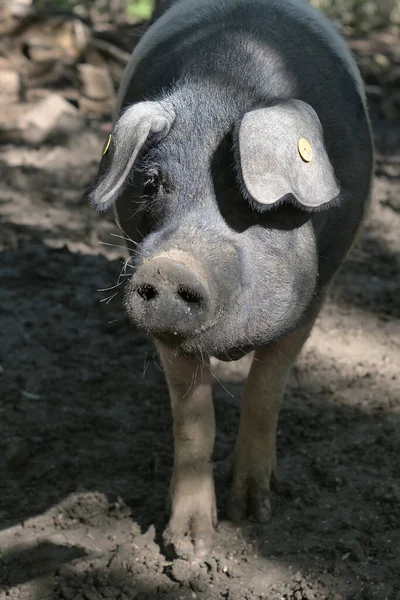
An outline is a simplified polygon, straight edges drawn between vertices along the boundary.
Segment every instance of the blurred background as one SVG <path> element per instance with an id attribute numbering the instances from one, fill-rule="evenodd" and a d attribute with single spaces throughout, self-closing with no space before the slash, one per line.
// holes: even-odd
<path id="1" fill-rule="evenodd" d="M 116 89 L 129 55 L 152 15 L 166 0 L 17 0 L 2 0 L 0 7 L 0 100 L 8 102 L 13 99 L 25 101 L 36 101 L 45 97 L 49 89 L 55 92 L 76 108 L 81 116 L 92 118 L 109 118 L 112 112 Z M 378 103 L 385 118 L 397 118 L 400 113 L 400 58 L 397 43 L 400 21 L 400 0 L 311 0 L 312 4 L 322 10 L 331 18 L 348 41 L 356 56 L 370 96 Z M 0 141 L 15 139 L 20 135 L 28 139 L 30 134 L 21 132 L 20 114 L 7 119 L 7 123 L 0 122 Z M 62 109 L 60 100 L 54 111 L 58 114 Z M 37 135 L 37 140 L 44 140 L 45 131 Z M 70 110 L 70 127 L 73 120 Z"/>

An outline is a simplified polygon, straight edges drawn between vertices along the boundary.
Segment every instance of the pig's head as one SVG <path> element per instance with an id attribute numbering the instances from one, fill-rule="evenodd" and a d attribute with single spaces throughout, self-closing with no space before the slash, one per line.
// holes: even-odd
<path id="1" fill-rule="evenodd" d="M 318 261 L 312 213 L 329 205 L 340 191 L 325 148 L 321 124 L 316 113 L 309 105 L 297 100 L 287 100 L 231 115 L 228 110 L 214 114 L 207 104 L 182 103 L 172 97 L 158 102 L 143 102 L 130 106 L 117 121 L 100 167 L 100 173 L 91 194 L 91 203 L 102 211 L 117 201 L 122 225 L 134 244 L 132 262 L 132 276 L 126 290 L 125 303 L 127 311 L 135 324 L 160 341 L 190 355 L 213 355 L 223 359 L 237 358 L 255 346 L 266 344 L 296 326 L 315 293 Z"/>

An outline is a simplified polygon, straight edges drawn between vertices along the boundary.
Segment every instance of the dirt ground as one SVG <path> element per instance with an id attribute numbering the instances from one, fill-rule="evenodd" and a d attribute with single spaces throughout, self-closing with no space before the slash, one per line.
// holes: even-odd
<path id="1" fill-rule="evenodd" d="M 165 505 L 172 463 L 172 433 L 167 387 L 151 342 L 133 330 L 122 310 L 121 294 L 98 290 L 114 286 L 122 265 L 122 249 L 100 243 L 119 244 L 111 215 L 100 216 L 88 207 L 83 194 L 94 177 L 105 135 L 93 121 L 79 135 L 39 149 L 8 145 L 0 147 L 0 252 L 0 361 L 0 599 L 39 600 L 161 599 L 292 600 L 400 600 L 400 321 L 400 205 L 400 122 L 385 122 L 373 116 L 377 148 L 377 175 L 371 212 L 360 240 L 338 275 L 327 302 L 291 378 L 279 424 L 278 454 L 281 489 L 274 496 L 274 518 L 264 527 L 246 521 L 237 526 L 224 519 L 226 469 L 238 426 L 241 383 L 228 382 L 215 386 L 217 437 L 214 459 L 220 521 L 213 555 L 204 562 L 192 563 L 165 556 L 160 537 L 166 521 Z"/>

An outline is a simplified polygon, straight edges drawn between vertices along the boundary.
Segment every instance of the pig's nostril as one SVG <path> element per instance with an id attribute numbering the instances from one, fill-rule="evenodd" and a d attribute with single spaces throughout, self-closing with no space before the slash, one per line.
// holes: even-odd
<path id="1" fill-rule="evenodd" d="M 158 294 L 156 287 L 150 284 L 143 284 L 137 289 L 137 293 L 146 301 L 149 301 L 155 298 Z"/>
<path id="2" fill-rule="evenodd" d="M 203 300 L 202 296 L 196 291 L 182 285 L 180 285 L 177 290 L 178 295 L 186 302 L 190 304 L 200 304 Z"/>

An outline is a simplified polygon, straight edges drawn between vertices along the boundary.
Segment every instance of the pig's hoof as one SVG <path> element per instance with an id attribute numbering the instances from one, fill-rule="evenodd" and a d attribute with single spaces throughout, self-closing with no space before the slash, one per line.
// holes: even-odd
<path id="1" fill-rule="evenodd" d="M 253 480 L 248 479 L 239 486 L 233 484 L 227 503 L 226 509 L 227 515 L 232 521 L 239 521 L 250 517 L 260 523 L 265 523 L 270 519 L 272 510 L 271 505 L 271 496 L 269 486 L 261 486 Z"/>
<path id="2" fill-rule="evenodd" d="M 167 549 L 172 547 L 176 554 L 182 558 L 188 559 L 192 557 L 203 558 L 211 552 L 213 543 L 214 523 L 210 522 L 198 515 L 194 515 L 190 518 L 179 516 L 171 519 L 163 535 L 164 543 Z"/>

